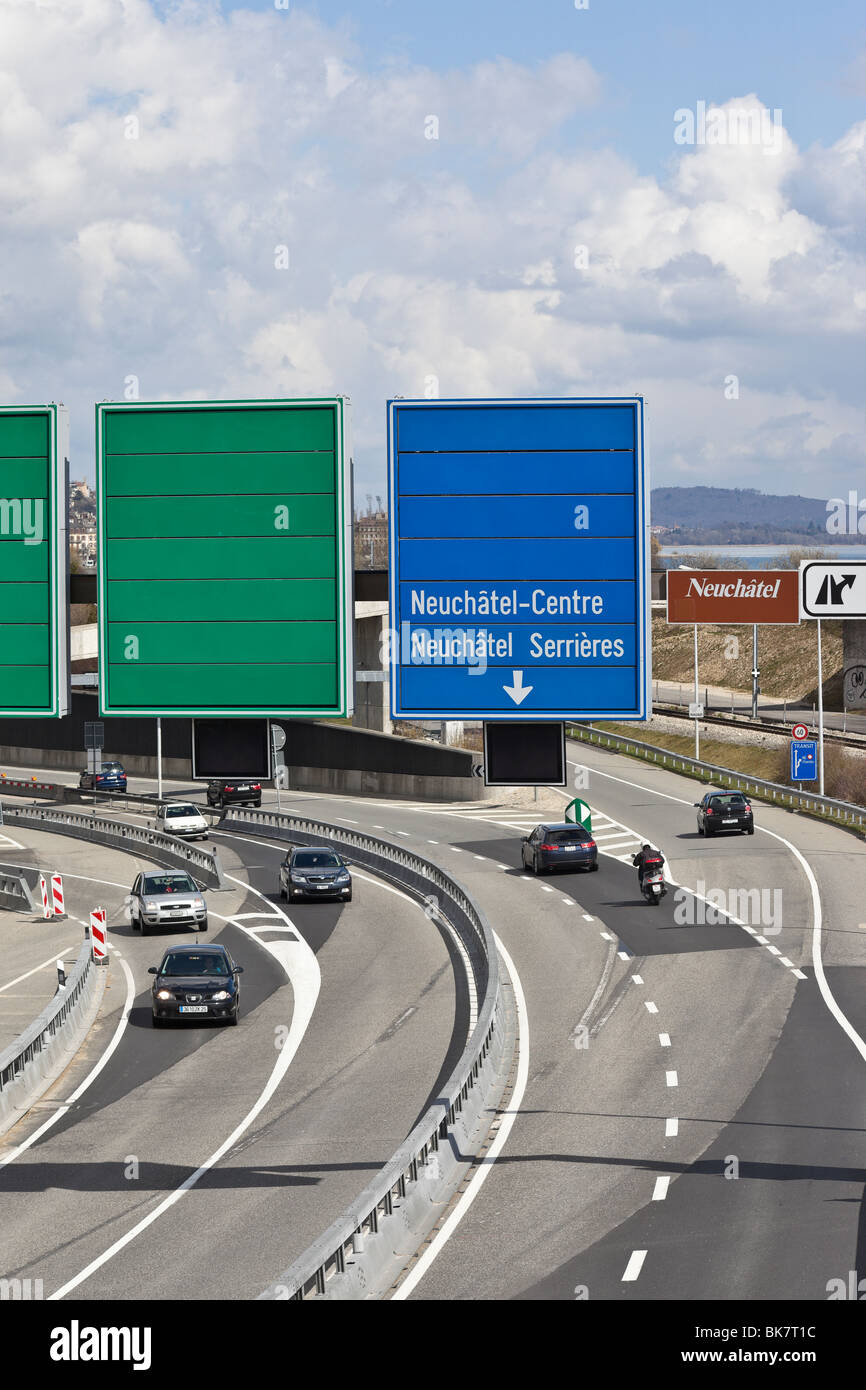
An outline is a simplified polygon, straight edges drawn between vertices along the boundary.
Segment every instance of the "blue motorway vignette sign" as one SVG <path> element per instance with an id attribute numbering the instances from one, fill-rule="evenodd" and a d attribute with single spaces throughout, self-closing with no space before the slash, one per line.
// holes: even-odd
<path id="1" fill-rule="evenodd" d="M 643 719 L 647 715 L 649 670 L 648 485 L 644 462 L 642 397 L 582 399 L 391 400 L 388 406 L 392 717 L 478 720 Z"/>

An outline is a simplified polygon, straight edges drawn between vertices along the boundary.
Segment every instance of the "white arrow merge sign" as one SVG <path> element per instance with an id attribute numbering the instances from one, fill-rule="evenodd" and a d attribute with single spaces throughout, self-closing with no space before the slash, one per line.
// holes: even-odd
<path id="1" fill-rule="evenodd" d="M 830 561 L 802 561 L 800 565 L 800 608 L 802 618 L 866 618 L 866 561 L 859 560 L 851 561 L 842 559 Z"/>

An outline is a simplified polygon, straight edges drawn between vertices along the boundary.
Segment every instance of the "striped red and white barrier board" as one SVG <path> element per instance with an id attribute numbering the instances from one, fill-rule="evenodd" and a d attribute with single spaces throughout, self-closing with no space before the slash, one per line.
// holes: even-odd
<path id="1" fill-rule="evenodd" d="M 65 916 L 64 900 L 62 878 L 61 874 L 54 874 L 51 878 L 51 885 L 53 913 L 55 917 L 61 916 Z"/>
<path id="2" fill-rule="evenodd" d="M 44 875 L 40 875 L 39 883 L 40 887 L 42 906 L 42 917 L 46 920 L 50 919 L 53 915 L 52 908 L 49 899 L 49 895 L 48 886 Z"/>
<path id="3" fill-rule="evenodd" d="M 106 933 L 106 909 L 98 908 L 90 912 L 90 931 L 92 943 L 92 954 L 95 962 L 104 962 L 107 958 Z"/>

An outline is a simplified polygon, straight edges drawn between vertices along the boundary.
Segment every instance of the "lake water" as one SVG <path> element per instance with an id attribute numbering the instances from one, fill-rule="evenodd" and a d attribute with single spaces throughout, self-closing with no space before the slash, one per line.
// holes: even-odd
<path id="1" fill-rule="evenodd" d="M 701 554 L 719 557 L 720 568 L 731 567 L 761 568 L 786 557 L 794 547 L 787 545 L 756 545 L 750 546 L 696 545 L 663 546 L 658 557 L 672 566 Z M 823 551 L 829 558 L 843 560 L 866 559 L 866 545 L 846 544 L 841 546 L 808 547 Z"/>

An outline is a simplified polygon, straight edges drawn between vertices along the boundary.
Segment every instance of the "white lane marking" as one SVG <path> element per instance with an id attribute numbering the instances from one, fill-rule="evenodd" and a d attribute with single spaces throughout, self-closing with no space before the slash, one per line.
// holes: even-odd
<path id="1" fill-rule="evenodd" d="M 584 920 L 590 922 L 594 920 L 593 916 L 589 914 L 584 913 L 583 916 Z"/>
<path id="2" fill-rule="evenodd" d="M 779 962 L 785 966 L 785 967 L 793 969 L 793 962 L 786 957 L 781 957 Z"/>
<path id="3" fill-rule="evenodd" d="M 666 1085 L 669 1087 L 678 1087 L 678 1075 L 676 1070 L 670 1070 L 666 1072 Z"/>
<path id="4" fill-rule="evenodd" d="M 240 922 L 248 920 L 258 919 L 281 920 L 276 913 L 272 912 L 267 913 L 263 912 L 257 913 L 245 913 L 233 915 L 229 920 L 233 922 Z"/>
<path id="5" fill-rule="evenodd" d="M 509 871 L 511 866 L 505 865 L 500 863 L 496 865 L 500 870 Z"/>
<path id="6" fill-rule="evenodd" d="M 4 846 L 24 850 L 25 846 L 14 840 L 4 834 L 5 835 L 0 835 L 0 841 Z M 2 790 L 2 784 L 0 784 L 0 790 Z"/>
<path id="7" fill-rule="evenodd" d="M 645 1006 L 650 1014 L 658 1014 L 658 1009 L 655 1003 L 651 1001 L 645 1001 Z"/>
<path id="8" fill-rule="evenodd" d="M 600 934 L 602 938 L 609 941 L 613 941 L 615 938 L 609 933 L 605 931 L 601 931 Z"/>
<path id="9" fill-rule="evenodd" d="M 119 953 L 115 953 L 126 978 L 127 992 L 121 1016 L 111 1041 L 99 1061 L 76 1090 L 45 1122 L 24 1141 L 9 1153 L 0 1159 L 0 1169 L 12 1162 L 30 1147 L 67 1112 L 92 1083 L 103 1069 L 116 1049 L 127 1026 L 129 1015 L 135 999 L 135 984 L 132 972 L 124 959 Z"/>
<path id="10" fill-rule="evenodd" d="M 671 1176 L 657 1176 L 652 1196 L 652 1201 L 665 1201 L 671 1180 Z"/>
<path id="11" fill-rule="evenodd" d="M 553 888 L 548 885 L 541 884 L 542 891 L 553 892 Z"/>
<path id="12" fill-rule="evenodd" d="M 462 849 L 456 846 L 449 846 L 452 852 L 459 853 L 463 853 Z"/>
<path id="13" fill-rule="evenodd" d="M 440 841 L 432 839 L 428 839 L 427 842 L 429 844 L 438 845 Z"/>
<path id="14" fill-rule="evenodd" d="M 10 981 L 6 984 L 0 987 L 0 993 L 5 992 L 26 979 L 51 965 L 55 965 L 59 955 L 66 949 L 61 945 L 48 959 L 30 970 Z"/>
<path id="15" fill-rule="evenodd" d="M 399 835 L 409 838 L 411 838 L 410 833 L 399 829 L 395 831 Z"/>
<path id="16" fill-rule="evenodd" d="M 512 982 L 518 1019 L 518 1063 L 513 1094 L 496 1136 L 461 1198 L 440 1230 L 393 1295 L 393 1301 L 403 1301 L 411 1294 L 455 1231 L 473 1203 L 507 1140 L 521 1106 L 527 1085 L 529 1064 L 529 1036 L 528 1013 L 523 989 L 513 961 L 498 936 L 494 933 L 497 949 Z"/>
<path id="17" fill-rule="evenodd" d="M 644 980 L 640 975 L 636 974 L 631 977 L 633 982 L 637 985 L 644 985 Z"/>
<path id="18" fill-rule="evenodd" d="M 766 945 L 768 944 L 768 940 L 765 936 L 757 935 L 755 939 L 759 944 Z"/>
<path id="19" fill-rule="evenodd" d="M 319 966 L 314 953 L 298 933 L 296 941 L 257 942 L 281 964 L 292 987 L 294 1005 L 288 1036 L 279 1052 L 272 1072 L 255 1103 L 231 1134 L 203 1164 L 129 1231 L 75 1276 L 50 1295 L 48 1301 L 60 1301 L 108 1262 L 177 1202 L 223 1157 L 246 1131 L 265 1107 L 285 1075 L 307 1030 L 315 1008 L 321 983 Z M 265 901 L 265 895 L 251 885 L 227 873 L 226 878 Z M 238 928 L 252 940 L 257 940 L 247 928 Z M 293 925 L 286 914 L 277 909 L 288 925 Z"/>
<path id="20" fill-rule="evenodd" d="M 621 1282 L 632 1282 L 637 1280 L 641 1271 L 647 1252 L 646 1250 L 635 1250 L 631 1255 L 622 1278 Z"/>
<path id="21" fill-rule="evenodd" d="M 676 1137 L 678 1134 L 678 1117 L 670 1117 L 666 1120 L 665 1137 Z"/>
<path id="22" fill-rule="evenodd" d="M 620 950 L 617 954 L 620 959 L 625 961 L 632 958 L 631 954 L 625 950 Z"/>
<path id="23" fill-rule="evenodd" d="M 487 857 L 483 855 L 474 855 L 473 857 L 475 860 L 482 861 L 486 860 Z"/>
<path id="24" fill-rule="evenodd" d="M 768 951 L 773 954 L 780 957 L 781 955 L 780 949 L 769 943 L 767 946 Z"/>
<path id="25" fill-rule="evenodd" d="M 839 1006 L 828 985 L 824 971 L 822 957 L 822 935 L 823 919 L 820 892 L 814 872 L 800 850 L 784 836 L 763 826 L 756 826 L 757 831 L 775 839 L 789 849 L 800 865 L 807 879 L 811 895 L 813 919 L 812 934 L 812 958 L 815 974 L 824 1003 L 839 1025 L 853 1043 L 862 1057 L 866 1060 L 866 1043 L 850 1022 Z M 591 769 L 595 774 L 650 794 L 687 806 L 692 805 L 684 798 L 675 796 L 597 769 Z M 794 970 L 795 978 L 807 978 L 802 971 Z M 569 760 L 572 766 L 580 768 L 586 765 Z"/>
<path id="26" fill-rule="evenodd" d="M 576 903 L 571 899 L 567 897 L 562 897 L 561 900 L 564 905 L 571 906 L 576 906 Z"/>
<path id="27" fill-rule="evenodd" d="M 671 1047 L 671 1042 L 670 1035 L 665 1033 L 659 1033 L 659 1039 L 660 1045 L 664 1048 Z"/>

